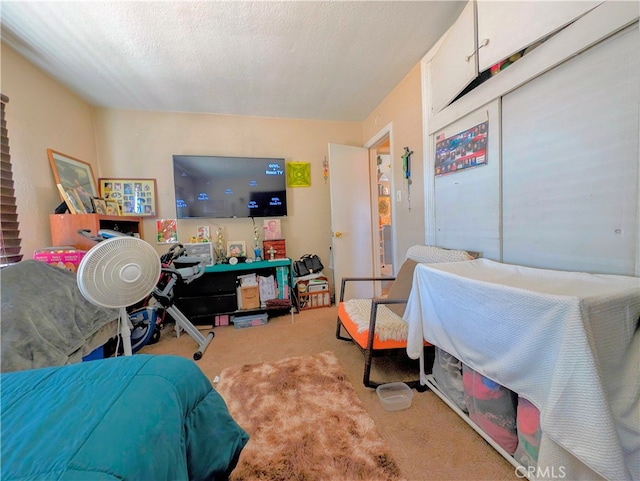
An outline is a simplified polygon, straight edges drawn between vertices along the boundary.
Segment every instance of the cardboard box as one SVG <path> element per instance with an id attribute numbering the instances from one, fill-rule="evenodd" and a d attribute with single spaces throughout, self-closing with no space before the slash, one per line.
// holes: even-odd
<path id="1" fill-rule="evenodd" d="M 273 240 L 263 240 L 263 259 L 268 260 L 272 258 L 270 252 L 273 247 L 273 259 L 281 259 L 287 257 L 286 252 L 286 244 L 284 239 L 277 239 Z"/>
<path id="2" fill-rule="evenodd" d="M 76 249 L 72 247 L 51 247 L 34 251 L 33 259 L 44 262 L 54 266 L 76 272 L 81 261 L 87 251 Z"/>
<path id="3" fill-rule="evenodd" d="M 256 286 L 241 286 L 238 288 L 239 292 L 238 301 L 238 305 L 239 309 L 256 309 L 260 308 L 259 286 L 255 285 Z"/>

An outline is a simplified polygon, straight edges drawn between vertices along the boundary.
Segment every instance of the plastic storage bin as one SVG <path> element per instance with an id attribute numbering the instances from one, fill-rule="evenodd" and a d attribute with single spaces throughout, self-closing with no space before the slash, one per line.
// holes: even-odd
<path id="1" fill-rule="evenodd" d="M 265 312 L 265 314 L 257 314 L 239 317 L 237 316 L 233 318 L 234 328 L 240 329 L 249 327 L 265 325 L 268 321 L 268 316 Z"/>
<path id="2" fill-rule="evenodd" d="M 402 382 L 395 382 L 380 385 L 376 389 L 377 394 L 385 410 L 390 411 L 395 411 L 408 408 L 412 405 L 413 392 L 409 386 Z"/>

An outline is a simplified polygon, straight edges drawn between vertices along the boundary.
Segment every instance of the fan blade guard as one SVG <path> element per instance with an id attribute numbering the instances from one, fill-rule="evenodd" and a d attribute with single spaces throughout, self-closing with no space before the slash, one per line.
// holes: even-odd
<path id="1" fill-rule="evenodd" d="M 81 261 L 77 274 L 77 284 L 83 296 L 92 303 L 104 307 L 116 308 L 130 306 L 140 301 L 150 294 L 157 283 L 161 272 L 160 257 L 152 246 L 145 241 L 138 238 L 125 236 L 111 238 L 100 242 L 90 249 Z"/>

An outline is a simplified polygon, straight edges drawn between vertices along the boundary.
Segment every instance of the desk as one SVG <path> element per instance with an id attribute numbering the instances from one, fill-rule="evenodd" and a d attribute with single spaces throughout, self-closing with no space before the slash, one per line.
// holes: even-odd
<path id="1" fill-rule="evenodd" d="M 413 358 L 421 357 L 423 338 L 448 352 L 479 372 L 530 400 L 540 409 L 543 434 L 538 461 L 539 466 L 564 467 L 567 472 L 566 479 L 593 478 L 597 472 L 610 479 L 625 480 L 640 469 L 640 428 L 637 416 L 640 391 L 637 369 L 640 361 L 640 335 L 637 330 L 640 313 L 640 279 L 633 277 L 555 271 L 508 265 L 484 259 L 473 261 L 416 266 L 413 285 L 404 317 L 409 324 L 408 355 Z M 625 455 L 625 449 L 637 450 Z"/>

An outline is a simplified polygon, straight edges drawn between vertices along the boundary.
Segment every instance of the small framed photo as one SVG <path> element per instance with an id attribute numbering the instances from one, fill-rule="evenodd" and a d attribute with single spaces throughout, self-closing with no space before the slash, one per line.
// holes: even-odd
<path id="1" fill-rule="evenodd" d="M 158 244 L 173 243 L 178 243 L 177 223 L 177 219 L 156 219 L 157 242 Z"/>
<path id="2" fill-rule="evenodd" d="M 96 197 L 92 197 L 93 212 L 97 214 L 106 215 L 107 213 L 107 206 L 105 200 L 101 198 Z"/>
<path id="3" fill-rule="evenodd" d="M 245 241 L 227 241 L 227 257 L 240 257 L 246 255 L 246 245 Z"/>
<path id="4" fill-rule="evenodd" d="M 200 242 L 211 242 L 210 226 L 206 225 L 208 226 L 198 226 L 197 229 L 197 241 Z"/>
<path id="5" fill-rule="evenodd" d="M 120 214 L 120 210 L 118 202 L 113 200 L 107 200 L 105 201 L 106 207 L 106 214 L 112 216 L 119 216 Z"/>
<path id="6" fill-rule="evenodd" d="M 87 214 L 83 203 L 74 188 L 70 188 L 65 189 L 62 184 L 57 184 L 61 197 L 63 198 L 71 214 Z"/>

